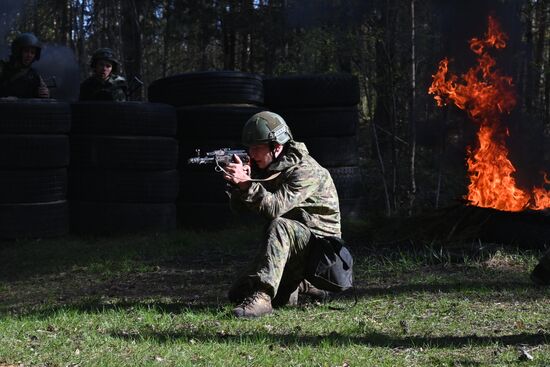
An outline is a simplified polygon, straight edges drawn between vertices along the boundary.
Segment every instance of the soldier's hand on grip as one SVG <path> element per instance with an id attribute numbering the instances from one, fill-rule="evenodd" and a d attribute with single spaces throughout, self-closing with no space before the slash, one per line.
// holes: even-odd
<path id="1" fill-rule="evenodd" d="M 228 164 L 224 167 L 225 169 L 224 178 L 231 183 L 238 185 L 240 189 L 245 190 L 249 188 L 251 183 L 248 181 L 252 178 L 250 177 L 251 171 L 249 164 L 244 164 L 238 155 L 233 155 L 234 162 Z"/>

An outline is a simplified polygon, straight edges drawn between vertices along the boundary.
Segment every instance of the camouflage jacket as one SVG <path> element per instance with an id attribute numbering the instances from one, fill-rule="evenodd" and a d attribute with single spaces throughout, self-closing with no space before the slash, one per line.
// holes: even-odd
<path id="1" fill-rule="evenodd" d="M 42 82 L 40 75 L 31 67 L 25 68 L 21 68 L 14 65 L 13 63 L 2 60 L 0 60 L 0 97 L 7 97 L 12 96 L 20 98 L 39 98 L 38 89 Z"/>
<path id="2" fill-rule="evenodd" d="M 127 99 L 126 93 L 128 88 L 127 83 L 125 78 L 119 75 L 111 74 L 107 80 L 103 80 L 95 76 L 90 77 L 81 83 L 79 100 L 84 101 L 126 101 Z"/>
<path id="3" fill-rule="evenodd" d="M 230 194 L 232 208 L 238 210 L 244 207 L 269 219 L 280 217 L 296 220 L 308 226 L 314 234 L 321 236 L 341 236 L 339 203 L 338 195 L 330 173 L 310 156 L 305 144 L 299 142 L 291 141 L 279 158 L 275 161 L 260 175 L 254 175 L 255 179 L 270 176 L 276 172 L 280 172 L 279 176 L 272 180 L 264 182 L 253 182 L 247 191 L 242 191 L 237 188 L 233 188 Z"/>

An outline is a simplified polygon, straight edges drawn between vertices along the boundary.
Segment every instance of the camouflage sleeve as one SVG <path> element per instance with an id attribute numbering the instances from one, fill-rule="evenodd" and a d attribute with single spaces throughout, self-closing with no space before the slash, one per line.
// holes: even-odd
<path id="1" fill-rule="evenodd" d="M 119 88 L 117 88 L 113 90 L 113 101 L 117 101 L 119 102 L 126 101 L 127 99 L 126 93 L 123 89 Z"/>
<path id="2" fill-rule="evenodd" d="M 269 219 L 272 219 L 283 215 L 294 208 L 316 192 L 319 186 L 318 178 L 314 169 L 302 166 L 295 169 L 284 180 L 279 188 L 273 192 L 268 191 L 261 183 L 253 182 L 248 191 L 241 194 L 241 199 L 246 205 L 250 209 Z"/>
<path id="3" fill-rule="evenodd" d="M 229 201 L 231 210 L 236 213 L 242 213 L 248 211 L 247 207 L 241 199 L 240 194 L 241 196 L 241 191 L 236 187 L 235 187 L 230 190 L 226 191 L 229 197 Z"/>
<path id="4" fill-rule="evenodd" d="M 112 97 L 113 101 L 119 101 L 119 102 L 128 100 L 127 99 L 127 92 L 128 86 L 125 78 L 120 76 L 117 76 L 113 82 L 112 87 Z"/>

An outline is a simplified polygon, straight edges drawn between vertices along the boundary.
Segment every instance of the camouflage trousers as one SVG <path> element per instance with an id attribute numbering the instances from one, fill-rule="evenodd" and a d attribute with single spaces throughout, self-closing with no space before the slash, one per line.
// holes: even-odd
<path id="1" fill-rule="evenodd" d="M 264 238 L 260 245 L 259 250 L 254 261 L 250 264 L 243 274 L 237 278 L 230 290 L 228 296 L 231 301 L 238 303 L 245 297 L 258 290 L 264 291 L 272 297 L 274 305 L 278 304 L 285 305 L 290 295 L 304 278 L 307 255 L 311 241 L 314 237 L 308 227 L 297 221 L 284 218 L 276 218 L 267 225 Z"/>

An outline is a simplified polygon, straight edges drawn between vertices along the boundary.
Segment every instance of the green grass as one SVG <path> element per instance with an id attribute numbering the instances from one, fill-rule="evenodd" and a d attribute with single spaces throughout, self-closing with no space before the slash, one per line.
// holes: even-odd
<path id="1" fill-rule="evenodd" d="M 224 299 L 235 272 L 250 259 L 260 230 L 239 229 L 203 232 L 182 231 L 160 235 L 148 234 L 107 238 L 68 238 L 56 240 L 6 242 L 0 244 L 0 365 L 49 366 L 428 366 L 550 366 L 550 289 L 531 286 L 527 275 L 541 253 L 489 244 L 448 248 L 433 244 L 394 248 L 371 246 L 360 223 L 346 229 L 356 260 L 355 276 L 359 302 L 353 307 L 353 297 L 347 296 L 324 305 L 305 303 L 298 307 L 279 309 L 272 315 L 256 320 L 238 320 L 230 316 L 232 307 Z M 535 357 L 531 362 L 521 360 L 521 348 Z"/>

